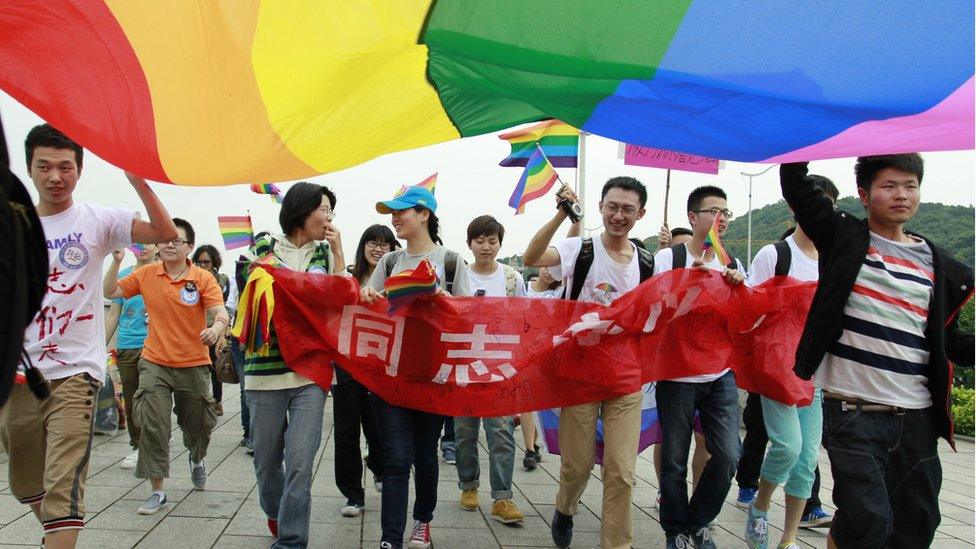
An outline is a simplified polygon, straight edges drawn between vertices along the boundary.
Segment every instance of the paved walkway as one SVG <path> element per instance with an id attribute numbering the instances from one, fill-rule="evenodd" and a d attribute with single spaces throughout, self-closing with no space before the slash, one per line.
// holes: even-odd
<path id="1" fill-rule="evenodd" d="M 206 491 L 192 491 L 185 453 L 178 434 L 172 444 L 173 477 L 168 483 L 169 507 L 152 516 L 137 515 L 136 509 L 149 493 L 148 483 L 119 468 L 119 462 L 129 451 L 126 433 L 95 438 L 87 491 L 88 525 L 80 539 L 80 547 L 115 548 L 141 547 L 160 548 L 221 548 L 268 547 L 271 541 L 258 502 L 251 459 L 238 444 L 241 434 L 237 388 L 224 385 L 225 412 L 214 434 L 207 462 L 210 473 Z M 515 501 L 527 518 L 522 526 L 506 526 L 489 519 L 490 505 L 487 483 L 481 487 L 481 512 L 466 512 L 459 508 L 455 469 L 442 463 L 438 505 L 432 530 L 435 548 L 551 547 L 548 524 L 552 515 L 558 475 L 559 457 L 547 456 L 539 469 L 528 473 L 519 466 L 515 472 Z M 313 503 L 310 546 L 342 548 L 377 547 L 380 534 L 379 494 L 368 488 L 366 512 L 359 518 L 341 518 L 339 511 L 344 502 L 335 488 L 330 398 L 324 428 L 323 443 L 312 488 Z M 934 548 L 974 547 L 974 444 L 960 441 L 958 454 L 941 444 L 944 481 L 941 496 L 942 521 Z M 663 547 L 665 540 L 653 507 L 657 489 L 649 451 L 639 457 L 634 500 L 635 547 Z M 41 529 L 32 514 L 9 495 L 6 466 L 0 466 L 0 547 L 37 546 Z M 594 476 L 582 499 L 583 505 L 575 523 L 574 547 L 598 547 L 599 539 L 600 481 Z M 731 493 L 713 531 L 719 547 L 741 547 L 745 513 L 734 506 Z M 825 531 L 801 531 L 801 546 L 825 547 Z M 824 452 L 820 454 L 824 502 L 830 502 L 832 483 Z M 772 525 L 783 523 L 782 495 L 779 491 L 771 517 Z M 780 531 L 773 531 L 770 539 L 778 541 Z"/>

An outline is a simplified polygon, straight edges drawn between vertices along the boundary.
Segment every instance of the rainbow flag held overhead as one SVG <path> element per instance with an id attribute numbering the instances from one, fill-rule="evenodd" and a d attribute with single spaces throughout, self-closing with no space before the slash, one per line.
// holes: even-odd
<path id="1" fill-rule="evenodd" d="M 218 224 L 220 233 L 226 250 L 251 246 L 253 242 L 253 229 L 250 215 L 246 216 L 217 216 Z"/>
<path id="2" fill-rule="evenodd" d="M 144 244 L 140 243 L 133 243 L 125 247 L 128 249 L 137 257 L 143 254 L 146 248 Z"/>
<path id="3" fill-rule="evenodd" d="M 282 204 L 282 194 L 280 189 L 274 184 L 267 183 L 263 184 L 250 184 L 250 190 L 255 193 L 260 194 L 270 195 L 272 202 L 278 204 Z"/>
<path id="4" fill-rule="evenodd" d="M 403 271 L 387 278 L 384 285 L 389 305 L 388 313 L 392 313 L 407 306 L 418 298 L 429 295 L 433 295 L 436 291 L 438 282 L 436 271 L 428 260 L 424 259 L 412 270 Z"/>
<path id="5" fill-rule="evenodd" d="M 493 134 L 526 123 L 555 119 L 592 134 L 627 143 L 733 161 L 774 163 L 920 151 L 974 149 L 974 3 L 965 1 L 801 2 L 629 1 L 612 3 L 577 0 L 534 2 L 511 0 L 234 1 L 2 0 L 0 10 L 0 89 L 111 164 L 155 181 L 208 185 L 295 180 L 348 168 L 389 153 L 477 135 Z"/>
<path id="6" fill-rule="evenodd" d="M 511 153 L 498 164 L 507 167 L 516 166 L 525 166 L 535 151 L 537 145 L 540 146 L 553 167 L 576 167 L 578 158 L 579 130 L 558 120 L 547 120 L 529 127 L 499 135 L 500 139 L 509 141 L 511 148 Z"/>
<path id="7" fill-rule="evenodd" d="M 419 183 L 413 186 L 424 188 L 433 194 L 435 193 L 438 173 L 435 173 L 429 176 Z M 400 189 L 395 193 L 394 198 L 396 198 L 403 195 L 411 186 L 402 185 Z"/>
<path id="8" fill-rule="evenodd" d="M 718 230 L 718 222 L 720 215 L 716 215 L 712 225 L 703 243 L 703 251 L 707 251 L 709 248 L 713 249 L 717 259 L 723 265 L 728 265 L 730 261 L 730 257 L 724 248 L 721 241 Z"/>
<path id="9" fill-rule="evenodd" d="M 541 148 L 537 146 L 534 153 L 528 158 L 525 168 L 509 201 L 509 205 L 516 209 L 516 215 L 524 213 L 525 204 L 548 193 L 558 179 L 555 171 Z"/>

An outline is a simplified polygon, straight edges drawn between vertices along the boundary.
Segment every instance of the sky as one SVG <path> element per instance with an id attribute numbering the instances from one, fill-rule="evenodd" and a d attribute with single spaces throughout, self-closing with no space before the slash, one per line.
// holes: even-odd
<path id="1" fill-rule="evenodd" d="M 523 169 L 498 167 L 498 162 L 509 153 L 509 145 L 494 133 L 391 154 L 342 171 L 304 180 L 328 186 L 337 196 L 334 225 L 340 230 L 347 264 L 353 262 L 355 249 L 363 230 L 373 223 L 390 224 L 390 216 L 376 213 L 375 202 L 390 199 L 400 186 L 417 184 L 433 172 L 439 172 L 436 195 L 444 245 L 472 260 L 465 241 L 467 224 L 478 215 L 493 214 L 507 229 L 499 257 L 521 253 L 537 230 L 555 214 L 555 200 L 549 196 L 529 203 L 522 215 L 516 216 L 507 202 Z M 246 185 L 215 187 L 190 187 L 158 183 L 151 185 L 172 216 L 186 219 L 196 228 L 197 244 L 212 243 L 223 252 L 216 217 L 223 215 L 251 215 L 255 231 L 280 231 L 277 219 L 279 207 L 268 196 L 252 193 Z M 575 189 L 580 178 L 584 180 L 585 227 L 598 235 L 601 223 L 597 205 L 602 184 L 611 177 L 623 175 L 635 177 L 649 188 L 646 215 L 638 221 L 631 235 L 641 238 L 657 233 L 664 219 L 666 170 L 624 165 L 618 154 L 619 143 L 596 136 L 586 136 L 585 174 L 571 168 L 557 168 L 561 179 Z M 673 171 L 667 215 L 670 227 L 688 226 L 685 203 L 688 193 L 699 185 L 718 185 L 727 192 L 729 207 L 736 217 L 744 217 L 749 209 L 748 179 L 742 173 L 759 173 L 770 165 L 726 162 L 717 175 Z M 973 206 L 976 193 L 976 154 L 972 151 L 923 153 L 926 164 L 921 199 L 927 202 Z M 86 151 L 83 171 L 74 195 L 76 201 L 133 209 L 145 213 L 140 201 L 120 170 Z M 13 171 L 37 198 L 27 173 L 23 141 L 29 129 L 44 121 L 0 91 L 0 114 L 8 143 Z M 811 171 L 834 180 L 843 196 L 856 196 L 853 174 L 854 158 L 811 162 Z M 776 168 L 753 178 L 752 207 L 757 209 L 781 199 Z M 224 254 L 224 272 L 230 274 L 229 260 L 240 252 L 235 250 Z M 129 252 L 124 264 L 135 262 Z M 278 185 L 285 192 L 289 181 Z"/>

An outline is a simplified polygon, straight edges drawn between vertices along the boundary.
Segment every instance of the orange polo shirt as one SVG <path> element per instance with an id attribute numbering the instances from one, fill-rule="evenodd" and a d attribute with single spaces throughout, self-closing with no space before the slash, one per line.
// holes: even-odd
<path id="1" fill-rule="evenodd" d="M 206 327 L 205 311 L 212 307 L 224 305 L 221 291 L 213 275 L 209 272 L 194 266 L 187 260 L 187 272 L 178 280 L 172 280 L 166 273 L 162 262 L 144 266 L 118 281 L 125 298 L 142 294 L 149 321 L 149 330 L 141 355 L 148 361 L 163 366 L 177 368 L 210 365 L 209 349 L 200 341 L 200 334 Z"/>

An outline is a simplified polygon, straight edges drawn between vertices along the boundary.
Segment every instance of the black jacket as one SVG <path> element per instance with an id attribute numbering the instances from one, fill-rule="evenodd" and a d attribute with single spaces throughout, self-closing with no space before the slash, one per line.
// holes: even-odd
<path id="1" fill-rule="evenodd" d="M 819 282 L 797 350 L 795 372 L 800 378 L 809 379 L 813 376 L 831 344 L 841 336 L 843 311 L 867 253 L 870 237 L 867 221 L 834 209 L 832 203 L 806 179 L 807 163 L 782 164 L 780 171 L 783 196 L 794 212 L 798 224 L 814 243 L 819 253 Z M 973 294 L 974 271 L 928 240 L 924 239 L 932 250 L 935 276 L 935 283 L 929 310 L 926 338 L 929 344 L 930 360 L 926 375 L 937 417 L 939 434 L 953 444 L 953 430 L 951 408 L 952 362 L 972 366 L 974 357 L 974 337 L 958 330 L 956 325 L 958 312 Z"/>

